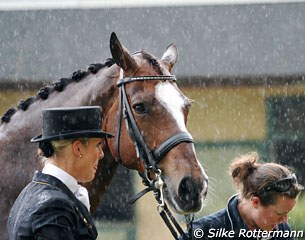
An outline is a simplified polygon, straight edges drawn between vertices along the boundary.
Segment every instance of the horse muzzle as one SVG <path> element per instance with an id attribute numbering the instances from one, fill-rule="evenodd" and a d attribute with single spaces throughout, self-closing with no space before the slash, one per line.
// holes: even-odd
<path id="1" fill-rule="evenodd" d="M 202 209 L 204 200 L 206 197 L 208 189 L 208 178 L 205 174 L 202 180 L 195 180 L 192 176 L 183 177 L 178 186 L 178 191 L 175 193 L 171 193 L 167 187 L 164 189 L 165 197 L 167 200 L 177 213 L 181 214 L 185 214 L 197 212 Z"/>

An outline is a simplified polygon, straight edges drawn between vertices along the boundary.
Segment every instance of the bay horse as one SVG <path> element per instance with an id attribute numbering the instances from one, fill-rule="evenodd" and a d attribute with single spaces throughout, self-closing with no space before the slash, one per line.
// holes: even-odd
<path id="1" fill-rule="evenodd" d="M 120 42 L 113 32 L 110 38 L 110 47 L 112 58 L 107 60 L 105 64 L 91 64 L 87 71 L 76 71 L 71 78 L 63 78 L 53 84 L 41 88 L 36 97 L 32 97 L 20 102 L 17 109 L 10 109 L 1 117 L 0 134 L 0 227 L 1 239 L 6 239 L 6 224 L 9 211 L 14 201 L 24 186 L 31 181 L 34 170 L 42 167 L 37 155 L 37 146 L 29 141 L 34 136 L 40 134 L 42 127 L 42 109 L 63 106 L 69 107 L 94 105 L 100 106 L 102 114 L 101 129 L 115 134 L 116 138 L 106 140 L 103 147 L 105 155 L 104 159 L 100 161 L 98 171 L 94 180 L 86 186 L 89 192 L 92 212 L 95 211 L 108 187 L 119 163 L 144 175 L 151 179 L 155 178 L 157 168 L 164 183 L 164 198 L 175 212 L 182 214 L 194 212 L 201 210 L 207 191 L 208 178 L 198 160 L 193 143 L 186 127 L 187 118 L 191 104 L 190 100 L 185 96 L 177 86 L 175 77 L 170 73 L 177 60 L 178 55 L 176 46 L 172 44 L 167 48 L 160 59 L 155 58 L 152 54 L 144 50 L 131 54 Z M 127 109 L 132 116 L 133 125 L 129 126 L 126 119 Z M 158 152 L 158 162 L 147 155 Z M 137 133 L 130 131 L 134 124 L 137 128 Z M 137 142 L 137 138 L 141 138 L 142 143 Z"/>

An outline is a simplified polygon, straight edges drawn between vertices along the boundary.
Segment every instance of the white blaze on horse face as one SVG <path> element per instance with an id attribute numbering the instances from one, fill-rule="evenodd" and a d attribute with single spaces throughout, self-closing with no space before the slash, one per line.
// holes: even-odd
<path id="1" fill-rule="evenodd" d="M 183 112 L 182 109 L 185 103 L 183 97 L 179 92 L 171 83 L 167 82 L 162 82 L 156 85 L 156 97 L 159 102 L 164 106 L 177 122 L 177 125 L 182 132 L 188 132 L 185 125 Z"/>

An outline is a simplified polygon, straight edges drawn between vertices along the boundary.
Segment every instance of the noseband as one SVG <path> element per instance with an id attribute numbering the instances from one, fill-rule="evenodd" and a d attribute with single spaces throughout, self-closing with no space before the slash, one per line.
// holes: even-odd
<path id="1" fill-rule="evenodd" d="M 120 138 L 122 123 L 122 118 L 124 118 L 127 131 L 136 148 L 137 157 L 141 159 L 145 165 L 145 173 L 139 175 L 142 177 L 144 185 L 149 186 L 139 193 L 130 200 L 130 203 L 133 203 L 149 191 L 153 191 L 159 204 L 158 209 L 161 216 L 175 238 L 178 239 L 178 235 L 170 222 L 171 220 L 174 225 L 183 239 L 187 239 L 187 237 L 165 204 L 163 197 L 163 181 L 161 178 L 161 171 L 158 167 L 158 165 L 164 156 L 173 148 L 182 142 L 193 143 L 193 140 L 189 133 L 185 132 L 179 132 L 168 138 L 157 147 L 155 149 L 151 149 L 146 143 L 143 137 L 135 119 L 126 93 L 126 84 L 138 81 L 169 81 L 176 82 L 176 77 L 172 75 L 168 76 L 160 75 L 162 76 L 148 76 L 130 77 L 124 78 L 122 69 L 121 68 L 120 78 L 116 85 L 119 87 L 119 101 L 116 138 L 115 145 L 116 143 L 116 149 L 117 161 L 122 164 L 120 152 Z M 191 216 L 186 215 L 189 231 L 191 227 Z M 155 179 L 151 179 L 150 174 L 155 173 Z"/>

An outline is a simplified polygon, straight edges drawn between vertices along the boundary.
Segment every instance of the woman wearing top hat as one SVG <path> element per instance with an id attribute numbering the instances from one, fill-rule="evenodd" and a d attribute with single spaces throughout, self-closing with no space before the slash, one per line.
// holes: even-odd
<path id="1" fill-rule="evenodd" d="M 90 182 L 94 177 L 97 170 L 99 159 L 103 158 L 104 154 L 101 148 L 103 138 L 113 137 L 112 134 L 101 131 L 99 126 L 101 119 L 99 107 L 80 107 L 76 108 L 59 108 L 47 109 L 43 111 L 43 134 L 33 138 L 31 141 L 39 143 L 39 148 L 43 156 L 47 158 L 46 162 L 42 171 L 36 171 L 31 182 L 22 191 L 15 202 L 10 212 L 8 224 L 9 239 L 63 239 L 67 240 L 72 239 L 96 239 L 97 233 L 93 220 L 89 212 L 90 207 L 87 190 L 77 183 L 83 183 Z"/>

